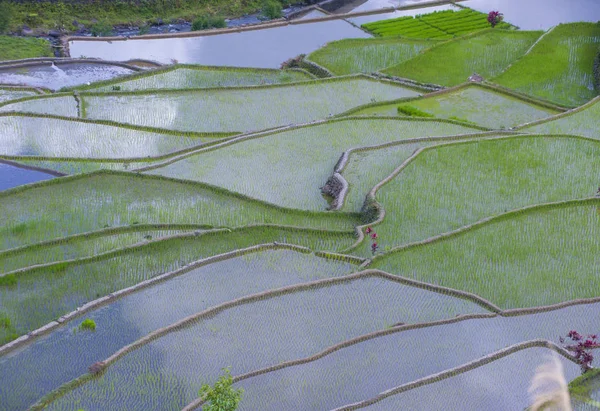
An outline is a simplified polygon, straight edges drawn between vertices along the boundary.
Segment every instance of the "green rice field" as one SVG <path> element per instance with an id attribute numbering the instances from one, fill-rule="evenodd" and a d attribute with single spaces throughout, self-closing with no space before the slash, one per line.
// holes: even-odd
<path id="1" fill-rule="evenodd" d="M 171 135 L 161 134 L 121 127 L 115 127 L 87 122 L 83 122 L 31 116 L 0 116 L 0 155 L 6 157 L 28 157 L 96 159 L 98 158 L 113 159 L 159 157 L 170 153 L 184 150 L 210 142 L 217 141 L 220 136 L 207 134 L 203 137 L 196 135 Z"/>
<path id="2" fill-rule="evenodd" d="M 79 115 L 84 118 L 95 120 L 105 120 L 132 125 L 184 131 L 209 132 L 227 131 L 231 132 L 254 131 L 322 119 L 321 114 L 332 115 L 339 114 L 359 105 L 371 102 L 419 96 L 418 92 L 390 82 L 382 82 L 366 78 L 356 77 L 337 80 L 328 80 L 289 85 L 254 88 L 201 91 L 166 91 L 158 93 L 147 92 L 139 93 L 82 94 Z M 2 106 L 0 109 L 7 111 L 19 111 L 77 117 L 77 102 L 73 96 L 42 98 Z M 49 107 L 48 101 L 59 102 L 55 110 L 53 104 Z"/>
<path id="3" fill-rule="evenodd" d="M 351 230 L 358 217 L 352 214 L 310 213 L 280 208 L 205 185 L 123 173 L 100 172 L 92 175 L 61 181 L 60 179 L 6 192 L 2 194 L 2 213 L 6 217 L 0 227 L 2 238 L 0 250 L 111 227 L 118 227 L 142 224 L 193 224 L 223 227 L 236 227 L 252 224 L 278 224 L 311 228 Z M 23 204 L 31 204 L 31 198 L 44 198 L 45 208 L 36 207 L 24 208 Z M 85 206 L 80 206 L 81 200 L 85 198 Z M 124 192 L 120 187 L 128 187 Z"/>
<path id="4" fill-rule="evenodd" d="M 393 247 L 426 239 L 435 235 L 458 229 L 488 217 L 531 205 L 574 199 L 593 197 L 598 187 L 598 171 L 595 160 L 600 154 L 600 146 L 597 142 L 575 138 L 529 137 L 509 137 L 505 138 L 431 146 L 414 157 L 393 179 L 378 190 L 375 196 L 386 211 L 386 217 L 377 228 L 381 246 Z M 365 255 L 369 253 L 369 244 L 362 244 L 362 251 Z M 419 187 L 429 187 L 425 191 Z"/>
<path id="5" fill-rule="evenodd" d="M 200 395 L 203 384 L 213 386 L 228 369 L 235 389 L 244 389 L 237 410 L 285 411 L 344 410 L 529 410 L 535 398 L 527 391 L 543 365 L 556 355 L 566 384 L 572 380 L 572 409 L 580 411 L 600 400 L 597 371 L 585 371 L 587 363 L 566 333 L 577 331 L 584 341 L 599 333 L 600 295 L 600 98 L 593 86 L 594 60 L 600 50 L 600 26 L 594 23 L 569 23 L 538 31 L 521 31 L 507 20 L 492 30 L 485 14 L 463 6 L 444 11 L 398 10 L 364 26 L 375 38 L 334 40 L 281 67 L 304 67 L 321 78 L 301 69 L 265 69 L 173 64 L 159 67 L 148 63 L 136 74 L 97 82 L 82 80 L 56 93 L 43 86 L 0 87 L 0 411 L 207 410 L 218 403 Z M 173 45 L 173 52 L 217 53 L 201 46 L 204 36 L 166 39 L 141 39 L 137 65 L 154 58 L 151 44 Z M 234 34 L 207 33 L 213 37 L 291 34 L 301 22 L 281 22 L 282 27 L 241 29 Z M 42 75 L 61 76 L 60 70 L 50 68 Z M 326 26 L 312 22 L 315 37 Z M 97 48 L 111 45 L 97 38 Z"/>
<path id="6" fill-rule="evenodd" d="M 118 91 L 130 91 L 164 89 L 187 89 L 227 87 L 232 87 L 273 84 L 296 82 L 314 79 L 307 72 L 298 71 L 266 70 L 193 66 L 183 65 L 165 69 L 154 73 L 149 72 L 115 80 L 107 81 L 105 85 L 94 84 L 76 87 L 75 89 L 105 92 Z"/>
<path id="7" fill-rule="evenodd" d="M 7 89 L 0 89 L 0 103 L 12 100 L 38 95 L 38 93 L 32 90 L 5 88 Z"/>
<path id="8" fill-rule="evenodd" d="M 387 74 L 445 86 L 454 86 L 465 82 L 472 74 L 477 73 L 485 79 L 491 79 L 499 75 L 511 64 L 520 59 L 542 34 L 542 32 L 534 31 L 510 31 L 490 29 L 470 36 L 461 37 L 438 45 L 422 52 L 413 59 L 385 68 L 383 72 Z M 441 61 L 445 62 L 442 71 L 439 65 Z"/>
<path id="9" fill-rule="evenodd" d="M 429 40 L 398 38 L 351 39 L 332 42 L 312 53 L 307 57 L 312 61 L 326 68 L 336 75 L 342 75 L 358 73 L 369 73 L 378 71 L 390 66 L 396 65 L 413 58 L 419 53 L 437 43 Z"/>
<path id="10" fill-rule="evenodd" d="M 491 301 L 503 308 L 531 307 L 552 304 L 573 299 L 595 297 L 599 291 L 595 286 L 596 267 L 599 262 L 597 254 L 592 251 L 599 246 L 600 219 L 598 214 L 600 200 L 567 207 L 539 209 L 501 219 L 456 236 L 426 245 L 396 251 L 375 260 L 373 266 L 386 271 L 427 282 L 470 291 Z M 485 272 L 485 279 L 480 276 Z"/>
<path id="11" fill-rule="evenodd" d="M 357 115 L 402 115 L 398 110 L 398 106 L 408 105 L 436 117 L 456 120 L 479 125 L 495 129 L 503 129 L 546 118 L 559 113 L 558 111 L 524 101 L 506 94 L 496 92 L 493 90 L 473 85 L 450 92 L 409 102 L 370 107 L 352 114 Z"/>
<path id="12" fill-rule="evenodd" d="M 416 138 L 423 135 L 442 136 L 474 133 L 480 131 L 469 127 L 432 121 L 416 121 L 389 119 L 358 119 L 339 121 L 277 133 L 258 138 L 247 139 L 215 149 L 210 149 L 166 166 L 150 169 L 148 173 L 212 184 L 284 207 L 317 210 L 324 210 L 328 205 L 319 189 L 332 173 L 339 155 L 347 149 L 405 139 Z M 313 187 L 310 191 L 303 192 L 306 187 Z M 323 139 L 322 135 L 328 135 L 331 139 Z"/>
<path id="13" fill-rule="evenodd" d="M 597 95 L 593 85 L 593 75 L 590 69 L 600 47 L 600 25 L 589 23 L 559 25 L 551 31 L 525 56 L 513 64 L 510 68 L 493 79 L 496 83 L 567 106 L 575 106 L 580 105 L 590 100 Z"/>
<path id="14" fill-rule="evenodd" d="M 600 111 L 600 106 L 599 99 L 596 99 L 587 105 L 582 107 L 582 109 L 572 113 L 567 113 L 563 115 L 548 119 L 548 121 L 540 122 L 524 128 L 521 130 L 534 133 L 579 135 L 591 138 L 598 139 L 599 135 L 600 125 L 597 121 Z"/>
<path id="15" fill-rule="evenodd" d="M 459 36 L 479 30 L 488 28 L 487 15 L 471 9 L 465 8 L 459 11 L 449 10 L 444 10 L 422 15 L 401 17 L 396 19 L 382 20 L 370 23 L 363 24 L 362 27 L 378 36 L 399 36 L 416 38 L 435 39 L 444 39 Z M 497 25 L 497 29 L 508 29 L 512 27 L 509 23 L 503 22 Z"/>

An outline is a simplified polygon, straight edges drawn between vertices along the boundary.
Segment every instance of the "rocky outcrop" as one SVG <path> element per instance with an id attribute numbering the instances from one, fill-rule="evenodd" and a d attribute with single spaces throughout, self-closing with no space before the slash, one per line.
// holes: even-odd
<path id="1" fill-rule="evenodd" d="M 342 206 L 343 202 L 348 186 L 347 182 L 340 174 L 336 172 L 329 178 L 324 186 L 320 188 L 322 193 L 327 196 L 331 197 L 330 205 L 329 210 L 338 210 Z"/>

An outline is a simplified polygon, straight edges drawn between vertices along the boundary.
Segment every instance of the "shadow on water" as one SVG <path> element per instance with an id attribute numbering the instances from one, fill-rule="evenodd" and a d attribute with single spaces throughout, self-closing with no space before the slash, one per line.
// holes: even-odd
<path id="1" fill-rule="evenodd" d="M 55 176 L 39 171 L 22 168 L 7 164 L 0 163 L 0 191 L 26 184 L 49 179 L 54 178 Z"/>

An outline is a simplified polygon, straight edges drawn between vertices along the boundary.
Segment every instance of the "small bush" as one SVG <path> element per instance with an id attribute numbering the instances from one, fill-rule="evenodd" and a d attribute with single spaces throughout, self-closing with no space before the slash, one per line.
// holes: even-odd
<path id="1" fill-rule="evenodd" d="M 214 28 L 222 28 L 226 27 L 226 23 L 224 18 L 219 16 L 202 16 L 195 20 L 192 24 L 191 30 L 196 31 Z"/>
<path id="2" fill-rule="evenodd" d="M 12 17 L 12 9 L 10 5 L 5 1 L 1 1 L 0 4 L 0 33 L 4 33 L 9 27 Z"/>
<path id="3" fill-rule="evenodd" d="M 264 0 L 262 8 L 262 13 L 265 17 L 269 19 L 274 19 L 282 17 L 282 7 L 281 3 L 275 0 Z"/>
<path id="4" fill-rule="evenodd" d="M 241 399 L 243 391 L 244 390 L 232 388 L 233 380 L 229 369 L 225 368 L 223 374 L 218 380 L 213 387 L 206 384 L 202 385 L 199 394 L 207 404 L 202 405 L 202 410 L 207 411 L 232 411 L 236 410 Z"/>
<path id="5" fill-rule="evenodd" d="M 11 228 L 11 233 L 15 235 L 20 235 L 24 233 L 30 228 L 32 224 L 26 223 L 28 222 L 24 222 L 16 225 Z"/>
<path id="6" fill-rule="evenodd" d="M 99 22 L 91 26 L 91 34 L 95 37 L 105 36 L 109 36 L 112 34 L 113 28 L 112 26 L 105 22 Z"/>
<path id="7" fill-rule="evenodd" d="M 95 331 L 96 327 L 96 324 L 94 320 L 87 318 L 89 319 L 85 319 L 80 325 L 80 329 L 85 330 Z"/>
<path id="8" fill-rule="evenodd" d="M 11 326 L 11 321 L 7 314 L 3 313 L 0 313 L 0 328 L 9 329 Z"/>
<path id="9" fill-rule="evenodd" d="M 402 105 L 397 107 L 398 114 L 410 116 L 421 117 L 434 117 L 432 114 L 422 111 L 415 107 L 408 105 Z"/>
<path id="10" fill-rule="evenodd" d="M 0 277 L 0 286 L 13 286 L 17 284 L 17 280 L 15 274 L 10 274 Z"/>
<path id="11" fill-rule="evenodd" d="M 23 20 L 25 24 L 31 27 L 35 27 L 39 26 L 43 24 L 43 20 L 38 13 L 30 13 L 25 16 Z"/>

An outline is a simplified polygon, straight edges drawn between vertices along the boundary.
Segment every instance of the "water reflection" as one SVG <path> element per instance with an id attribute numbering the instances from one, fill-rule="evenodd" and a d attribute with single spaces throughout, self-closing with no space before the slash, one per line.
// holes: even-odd
<path id="1" fill-rule="evenodd" d="M 104 80 L 133 73 L 135 71 L 122 67 L 103 64 L 85 64 L 81 63 L 73 64 L 64 64 L 56 65 L 53 63 L 47 63 L 42 65 L 0 70 L 0 84 L 23 85 L 48 88 L 53 90 Z"/>
<path id="2" fill-rule="evenodd" d="M 197 63 L 207 65 L 222 65 L 226 66 L 278 68 L 283 61 L 300 54 L 308 54 L 328 42 L 345 38 L 365 38 L 371 36 L 343 20 L 337 20 L 316 23 L 292 25 L 267 29 L 200 37 L 105 42 L 91 41 L 74 41 L 69 44 L 72 57 L 86 56 L 123 61 L 135 58 L 143 58 L 170 64 L 174 59 L 180 63 Z"/>
<path id="3" fill-rule="evenodd" d="M 8 164 L 0 163 L 0 191 L 26 184 L 53 178 L 54 176 L 43 172 L 21 168 Z"/>

